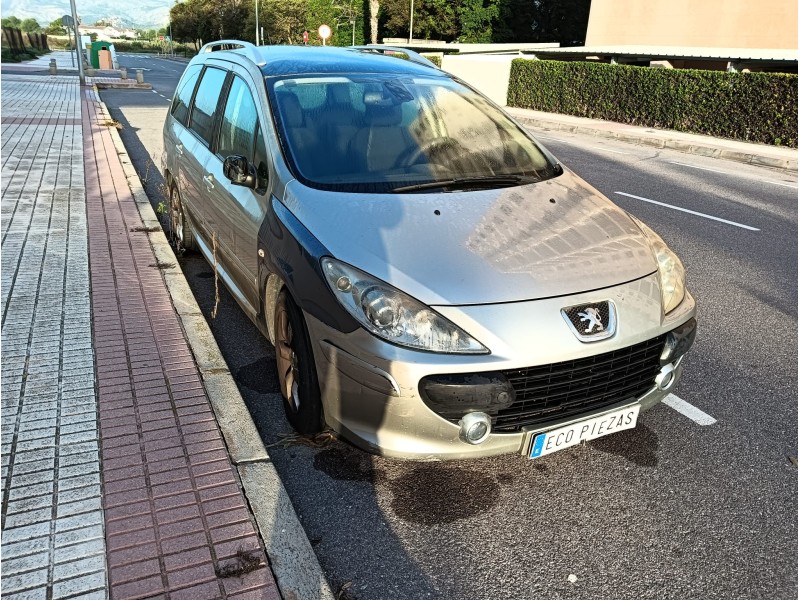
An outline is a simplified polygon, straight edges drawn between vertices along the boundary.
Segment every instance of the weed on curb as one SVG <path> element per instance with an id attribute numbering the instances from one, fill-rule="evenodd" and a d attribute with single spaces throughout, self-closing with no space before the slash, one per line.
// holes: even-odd
<path id="1" fill-rule="evenodd" d="M 224 564 L 218 564 L 215 568 L 216 575 L 221 578 L 227 578 L 241 576 L 256 570 L 265 565 L 260 556 L 260 553 L 258 549 L 246 550 L 240 545 L 235 557 Z"/>
<path id="2" fill-rule="evenodd" d="M 334 430 L 326 430 L 313 435 L 304 435 L 296 433 L 279 433 L 277 437 L 281 438 L 276 442 L 265 446 L 266 449 L 279 446 L 286 448 L 293 445 L 302 445 L 314 448 L 322 448 L 328 445 L 337 439 Z"/>

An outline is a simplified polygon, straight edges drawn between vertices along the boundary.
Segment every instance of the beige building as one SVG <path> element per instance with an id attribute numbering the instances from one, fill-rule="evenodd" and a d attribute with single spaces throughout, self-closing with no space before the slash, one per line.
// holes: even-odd
<path id="1" fill-rule="evenodd" d="M 636 45 L 723 48 L 798 49 L 798 4 L 795 0 L 592 0 L 585 46 Z"/>

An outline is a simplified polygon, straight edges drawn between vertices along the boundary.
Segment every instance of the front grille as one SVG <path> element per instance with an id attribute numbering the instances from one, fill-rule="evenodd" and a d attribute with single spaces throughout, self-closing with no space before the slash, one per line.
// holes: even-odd
<path id="1" fill-rule="evenodd" d="M 654 386 L 654 380 L 660 368 L 660 357 L 664 344 L 664 335 L 639 344 L 607 353 L 580 359 L 521 369 L 508 370 L 503 372 L 515 390 L 516 398 L 511 406 L 498 412 L 493 419 L 493 432 L 514 432 L 525 426 L 536 425 L 576 415 L 615 404 L 624 400 L 638 398 Z"/>

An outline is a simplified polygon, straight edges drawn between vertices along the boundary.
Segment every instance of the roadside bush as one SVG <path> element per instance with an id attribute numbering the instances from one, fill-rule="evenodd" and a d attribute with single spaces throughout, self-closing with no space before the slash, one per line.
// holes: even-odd
<path id="1" fill-rule="evenodd" d="M 441 68 L 442 64 L 442 56 L 439 54 L 422 54 L 422 55 L 433 63 L 438 67 Z"/>
<path id="2" fill-rule="evenodd" d="M 508 93 L 508 106 L 614 121 L 635 125 L 703 134 L 751 142 L 797 147 L 798 99 L 798 75 L 767 73 L 741 73 L 680 69 L 661 69 L 579 62 L 514 59 L 512 64 Z"/>

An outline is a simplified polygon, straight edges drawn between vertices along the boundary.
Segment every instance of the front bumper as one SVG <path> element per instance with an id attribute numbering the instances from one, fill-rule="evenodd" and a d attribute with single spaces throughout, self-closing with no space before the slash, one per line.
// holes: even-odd
<path id="1" fill-rule="evenodd" d="M 695 301 L 688 292 L 682 304 L 665 317 L 662 311 L 657 275 L 612 288 L 566 297 L 509 304 L 434 308 L 491 349 L 492 354 L 476 356 L 427 353 L 398 347 L 378 339 L 361 328 L 346 335 L 305 314 L 314 351 L 326 420 L 331 427 L 357 446 L 374 453 L 391 457 L 424 460 L 473 458 L 508 453 L 526 453 L 533 435 L 635 402 L 647 411 L 670 392 L 654 385 L 643 394 L 576 415 L 526 427 L 514 433 L 491 433 L 483 443 L 472 445 L 462 440 L 460 427 L 432 411 L 420 396 L 419 383 L 424 377 L 432 375 L 502 371 L 583 358 L 614 351 L 666 334 L 695 316 Z M 580 342 L 569 330 L 560 313 L 561 307 L 613 299 L 617 309 L 618 325 L 616 334 L 608 339 L 592 343 Z M 673 388 L 683 370 L 682 360 L 675 363 Z"/>

